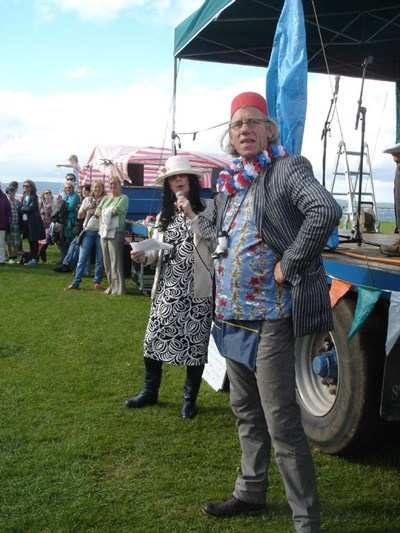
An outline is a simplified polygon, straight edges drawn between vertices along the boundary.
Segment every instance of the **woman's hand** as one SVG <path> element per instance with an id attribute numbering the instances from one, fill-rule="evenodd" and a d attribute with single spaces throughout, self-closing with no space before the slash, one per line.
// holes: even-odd
<path id="1" fill-rule="evenodd" d="M 146 264 L 146 255 L 144 251 L 137 251 L 133 249 L 132 249 L 130 253 L 131 259 L 133 261 L 142 264 L 144 267 Z"/>
<path id="2" fill-rule="evenodd" d="M 190 202 L 186 197 L 182 196 L 177 199 L 175 203 L 175 207 L 179 210 L 183 212 L 185 216 L 192 220 L 193 219 L 194 219 L 196 215 L 193 211 Z"/>

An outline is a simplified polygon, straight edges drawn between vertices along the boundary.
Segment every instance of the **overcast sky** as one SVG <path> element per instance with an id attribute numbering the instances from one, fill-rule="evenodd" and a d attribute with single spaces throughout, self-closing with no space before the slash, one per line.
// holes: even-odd
<path id="1" fill-rule="evenodd" d="M 203 3 L 198 0 L 0 0 L 0 180 L 6 184 L 12 179 L 61 179 L 65 171 L 56 169 L 56 163 L 65 161 L 71 153 L 77 153 L 81 165 L 85 164 L 94 146 L 101 144 L 171 147 L 171 116 L 173 89 L 173 62 L 174 28 Z M 177 84 L 176 125 L 183 149 L 218 153 L 221 128 L 209 129 L 227 120 L 231 99 L 241 90 L 253 90 L 265 94 L 265 69 L 219 65 L 184 60 L 180 64 Z M 382 154 L 383 149 L 395 143 L 395 84 L 369 80 L 367 74 L 361 103 L 367 108 L 365 124 L 367 142 L 371 157 L 373 180 L 377 201 L 393 202 L 394 165 L 391 156 Z M 339 86 L 338 112 L 331 124 L 327 145 L 326 180 L 329 188 L 336 158 L 338 143 L 342 138 L 348 150 L 359 151 L 361 146 L 361 125 L 355 131 L 355 122 L 361 90 L 361 80 L 341 77 Z M 312 162 L 317 178 L 321 179 L 323 144 L 321 137 L 332 97 L 331 86 L 336 81 L 325 75 L 309 75 L 307 119 L 302 152 Z M 198 131 L 197 136 L 183 134 Z"/>

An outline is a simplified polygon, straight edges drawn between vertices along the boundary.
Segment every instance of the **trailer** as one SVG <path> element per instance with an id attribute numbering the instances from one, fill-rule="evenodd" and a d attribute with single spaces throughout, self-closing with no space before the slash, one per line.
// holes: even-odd
<path id="1" fill-rule="evenodd" d="M 310 441 L 324 453 L 343 455 L 375 446 L 399 429 L 400 413 L 400 259 L 387 259 L 380 252 L 380 245 L 392 243 L 395 237 L 376 232 L 370 240 L 358 228 L 355 235 L 351 230 L 339 230 L 339 247 L 324 253 L 323 258 L 333 306 L 334 329 L 325 336 L 308 336 L 297 340 L 296 351 L 297 396 L 301 409 L 304 428 Z M 334 4 L 320 1 L 315 9 L 313 0 L 302 0 L 307 38 L 308 72 L 360 77 L 360 57 L 370 66 L 369 76 L 374 79 L 396 82 L 398 111 L 400 82 L 400 35 L 396 26 L 398 7 L 388 0 L 380 1 L 339 0 Z M 253 66 L 268 67 L 277 23 L 285 0 L 271 0 L 267 3 L 253 0 L 206 0 L 199 9 L 175 28 L 174 63 L 184 59 Z M 224 382 L 224 367 L 216 362 L 217 371 Z M 400 142 L 399 123 L 396 134 Z M 364 127 L 365 111 L 361 118 Z"/>
<path id="2" fill-rule="evenodd" d="M 124 254 L 125 276 L 131 279 L 136 286 L 145 294 L 149 294 L 152 286 L 155 270 L 154 266 L 143 267 L 130 261 L 130 243 L 135 240 L 140 240 L 150 237 L 154 220 L 161 207 L 163 188 L 155 185 L 158 172 L 172 154 L 172 150 L 167 148 L 153 147 L 138 147 L 126 145 L 96 145 L 93 150 L 87 162 L 80 171 L 79 178 L 79 185 L 90 184 L 97 179 L 103 182 L 107 193 L 109 191 L 109 177 L 114 176 L 119 178 L 122 185 L 122 193 L 128 196 L 129 204 L 126 217 Z M 225 168 L 229 162 L 229 158 L 225 155 L 179 150 L 177 153 L 188 158 L 193 169 L 203 171 L 201 182 L 203 198 L 210 198 L 214 187 L 215 181 L 221 169 Z"/>
<path id="3" fill-rule="evenodd" d="M 162 188 L 155 185 L 159 169 L 164 165 L 166 160 L 173 155 L 172 150 L 164 147 L 140 147 L 124 145 L 97 145 L 93 150 L 86 164 L 81 170 L 79 176 L 79 185 L 91 183 L 96 179 L 104 182 L 106 192 L 110 192 L 108 184 L 110 176 L 117 176 L 123 185 L 123 193 L 129 197 L 129 204 L 127 216 L 127 220 L 131 222 L 141 221 L 150 215 L 156 215 L 159 211 L 161 203 Z M 203 171 L 203 176 L 201 183 L 205 195 L 209 197 L 219 171 L 227 166 L 229 158 L 223 154 L 218 154 L 178 150 L 175 155 L 181 155 L 188 158 L 193 169 Z"/>

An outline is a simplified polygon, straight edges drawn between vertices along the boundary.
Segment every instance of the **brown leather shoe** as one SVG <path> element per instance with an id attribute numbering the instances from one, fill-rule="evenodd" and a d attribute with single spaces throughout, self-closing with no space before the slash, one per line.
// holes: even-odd
<path id="1" fill-rule="evenodd" d="M 381 246 L 380 248 L 380 252 L 385 255 L 392 257 L 400 257 L 400 240 L 397 241 L 391 245 L 385 246 Z"/>
<path id="2" fill-rule="evenodd" d="M 229 499 L 223 502 L 213 502 L 207 503 L 203 506 L 202 511 L 205 515 L 217 518 L 225 518 L 242 515 L 253 516 L 262 514 L 266 508 L 266 503 L 251 503 L 243 501 L 231 496 Z"/>

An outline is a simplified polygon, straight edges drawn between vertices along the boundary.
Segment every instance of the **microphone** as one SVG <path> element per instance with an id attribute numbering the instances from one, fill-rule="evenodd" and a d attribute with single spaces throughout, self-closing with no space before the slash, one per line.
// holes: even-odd
<path id="1" fill-rule="evenodd" d="M 176 196 L 175 194 L 177 201 L 180 198 L 184 197 L 184 195 L 183 191 L 179 190 L 178 192 L 177 190 Z M 179 207 L 179 209 L 182 213 L 183 211 L 182 207 Z"/>
<path id="2" fill-rule="evenodd" d="M 221 260 L 227 250 L 228 246 L 228 233 L 225 231 L 220 231 L 218 234 L 218 245 L 213 254 L 212 253 L 212 258 Z"/>
<path id="3" fill-rule="evenodd" d="M 362 66 L 365 67 L 369 64 L 373 64 L 372 63 L 374 59 L 375 58 L 372 55 L 368 56 L 368 57 L 364 59 Z"/>
<path id="4" fill-rule="evenodd" d="M 336 75 L 335 78 L 335 82 L 334 95 L 336 96 L 338 95 L 339 87 L 340 75 Z"/>

